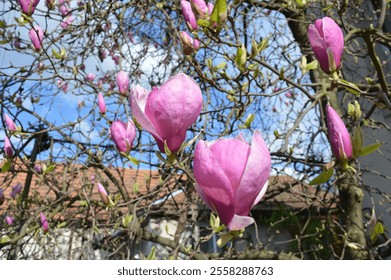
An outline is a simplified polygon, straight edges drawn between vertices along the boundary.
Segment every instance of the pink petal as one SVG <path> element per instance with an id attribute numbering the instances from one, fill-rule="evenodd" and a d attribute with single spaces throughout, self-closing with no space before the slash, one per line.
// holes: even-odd
<path id="1" fill-rule="evenodd" d="M 254 219 L 248 216 L 240 216 L 235 214 L 232 219 L 228 226 L 227 226 L 229 230 L 239 230 L 244 228 L 250 225 L 254 222 Z"/>
<path id="2" fill-rule="evenodd" d="M 242 176 L 244 172 L 250 151 L 250 147 L 247 143 L 240 141 L 236 139 L 220 139 L 210 146 L 210 149 L 214 156 L 216 160 L 226 175 L 231 183 L 234 193 L 238 189 Z"/>
<path id="3" fill-rule="evenodd" d="M 328 104 L 326 106 L 326 115 L 327 119 L 328 135 L 330 142 L 331 147 L 336 158 L 343 161 L 350 159 L 353 155 L 353 149 L 350 136 L 345 125 L 343 121 L 335 110 Z M 343 158 L 346 156 L 348 158 Z"/>
<path id="4" fill-rule="evenodd" d="M 255 130 L 251 145 L 251 150 L 244 173 L 235 197 L 235 214 L 244 216 L 248 215 L 251 208 L 258 197 L 259 194 L 265 185 L 270 175 L 271 163 L 270 153 L 267 146 L 259 132 Z"/>
<path id="5" fill-rule="evenodd" d="M 324 71 L 328 73 L 329 71 L 329 67 L 327 51 L 327 47 L 322 36 L 320 35 L 319 30 L 322 30 L 315 27 L 319 23 L 316 20 L 315 25 L 310 25 L 308 31 L 308 36 L 311 46 L 318 61 L 321 67 Z"/>
<path id="6" fill-rule="evenodd" d="M 343 51 L 344 45 L 344 40 L 343 33 L 341 29 L 334 20 L 328 17 L 324 17 L 322 20 L 322 27 L 323 37 L 327 48 L 331 48 L 336 64 L 337 68 L 339 68 Z"/>
<path id="7" fill-rule="evenodd" d="M 156 139 L 163 143 L 163 141 L 160 137 L 154 125 L 150 120 L 145 114 L 145 108 L 149 93 L 148 92 L 148 91 L 139 85 L 137 85 L 137 86 L 133 88 L 129 97 L 133 116 L 134 116 L 137 121 L 144 130 L 146 130 L 152 134 L 155 138 Z"/>
<path id="8" fill-rule="evenodd" d="M 191 6 L 190 2 L 183 0 L 181 2 L 182 13 L 185 20 L 190 30 L 190 31 L 197 30 L 198 28 L 197 21 L 193 12 Z"/>
<path id="9" fill-rule="evenodd" d="M 197 188 L 201 197 L 209 207 L 217 212 L 222 222 L 226 225 L 230 223 L 234 213 L 234 207 L 233 202 L 234 193 L 232 187 L 228 178 L 208 147 L 206 142 L 201 140 L 197 143 L 194 154 L 194 176 L 198 185 Z"/>

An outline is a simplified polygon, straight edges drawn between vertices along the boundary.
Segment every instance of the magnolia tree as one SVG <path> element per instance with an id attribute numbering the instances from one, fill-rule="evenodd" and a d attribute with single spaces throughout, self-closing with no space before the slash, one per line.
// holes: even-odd
<path id="1" fill-rule="evenodd" d="M 2 258 L 88 258 L 85 247 L 106 250 L 108 258 L 157 258 L 155 249 L 145 252 L 134 250 L 141 242 L 150 241 L 166 252 L 165 258 L 211 259 L 281 258 L 374 259 L 388 258 L 391 253 L 388 232 L 391 196 L 388 188 L 390 158 L 388 142 L 390 132 L 387 117 L 390 107 L 390 54 L 389 5 L 385 1 L 354 3 L 330 3 L 322 1 L 185 1 L 121 1 L 20 0 L 2 2 L 0 59 L 3 156 L 0 195 L 0 253 Z M 182 203 L 171 209 L 159 208 L 159 218 L 178 222 L 173 238 L 152 234 L 148 229 L 150 218 L 156 216 L 155 206 L 163 192 L 167 195 L 184 194 Z M 299 193 L 305 206 L 294 209 L 274 207 L 273 213 L 261 211 L 264 201 L 290 190 L 299 183 L 311 189 L 311 193 Z M 159 182 L 153 190 L 142 193 L 135 185 L 127 186 L 122 167 L 160 173 Z M 61 245 L 60 236 L 67 231 L 82 238 L 83 247 L 72 250 L 71 242 Z M 185 229 L 203 226 L 206 237 L 200 237 L 195 230 L 185 239 Z M 269 233 L 268 240 L 261 242 L 257 230 L 261 224 Z M 202 245 L 212 241 L 222 249 L 211 253 Z M 271 189 L 271 184 L 290 178 L 285 188 Z M 237 249 L 236 245 L 243 239 L 250 240 L 244 248 Z M 291 237 L 283 239 L 279 233 L 284 229 Z M 66 254 L 52 248 L 68 247 Z M 248 238 L 255 229 L 257 239 Z M 86 170 L 96 170 L 92 176 Z M 202 214 L 208 208 L 206 220 Z"/>

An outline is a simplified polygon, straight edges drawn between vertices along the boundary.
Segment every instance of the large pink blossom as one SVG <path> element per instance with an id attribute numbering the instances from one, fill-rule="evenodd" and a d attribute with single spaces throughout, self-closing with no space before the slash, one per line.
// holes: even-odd
<path id="1" fill-rule="evenodd" d="M 212 142 L 202 141 L 202 140 L 197 143 L 194 154 L 194 175 L 196 182 L 196 190 L 200 196 L 210 209 L 218 214 L 222 222 L 231 230 L 239 230 L 253 223 L 253 219 L 249 215 L 250 209 L 258 203 L 263 197 L 267 189 L 271 166 L 271 160 L 269 151 L 259 132 L 255 131 L 250 145 L 246 142 L 241 135 L 232 139 L 221 139 Z"/>
<path id="2" fill-rule="evenodd" d="M 172 153 L 179 150 L 186 137 L 186 131 L 197 119 L 200 114 L 202 106 L 202 96 L 200 88 L 196 82 L 190 77 L 182 73 L 179 73 L 171 78 L 159 87 L 154 87 L 150 93 L 139 85 L 132 89 L 130 100 L 133 115 L 142 128 L 150 132 L 157 142 L 160 151 L 164 152 L 164 142 Z"/>

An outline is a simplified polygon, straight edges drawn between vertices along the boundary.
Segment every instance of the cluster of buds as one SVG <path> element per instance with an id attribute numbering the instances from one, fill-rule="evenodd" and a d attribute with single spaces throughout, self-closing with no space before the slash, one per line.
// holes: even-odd
<path id="1" fill-rule="evenodd" d="M 195 39 L 192 38 L 188 33 L 184 31 L 180 31 L 180 38 L 184 54 L 187 55 L 189 55 L 193 53 L 194 51 L 199 49 L 200 48 L 200 44 L 199 40 Z"/>
<path id="2" fill-rule="evenodd" d="M 41 49 L 44 36 L 44 32 L 40 26 L 34 26 L 29 32 L 29 36 L 35 50 L 39 51 Z M 41 0 L 18 0 L 18 2 L 20 6 L 22 12 L 25 16 L 30 17 L 34 14 L 36 8 L 40 1 Z M 15 46 L 20 47 L 20 42 Z M 46 1 L 47 5 L 49 3 L 53 1 Z"/>
<path id="3" fill-rule="evenodd" d="M 207 4 L 204 0 L 190 0 L 190 2 L 185 0 L 181 0 L 181 4 L 182 12 L 184 18 L 187 26 L 191 32 L 198 29 L 197 19 L 205 19 L 209 16 L 210 16 L 213 10 L 214 6 L 211 2 Z"/>
<path id="4" fill-rule="evenodd" d="M 214 5 L 210 3 L 206 4 L 205 0 L 192 0 L 190 1 L 182 0 L 181 3 L 182 14 L 189 30 L 192 32 L 198 29 L 197 19 L 205 19 L 212 13 Z M 180 31 L 180 40 L 182 45 L 183 51 L 185 55 L 189 55 L 200 48 L 200 43 L 198 39 L 193 39 L 186 31 Z"/>

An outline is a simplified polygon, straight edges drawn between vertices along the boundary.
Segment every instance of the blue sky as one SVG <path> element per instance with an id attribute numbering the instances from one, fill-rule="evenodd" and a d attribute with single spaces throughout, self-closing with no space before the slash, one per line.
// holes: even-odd
<path id="1" fill-rule="evenodd" d="M 56 125 L 62 125 L 82 119 L 70 132 L 73 138 L 85 142 L 94 144 L 101 143 L 105 145 L 112 144 L 108 136 L 108 124 L 105 119 L 98 116 L 96 105 L 96 91 L 86 83 L 82 88 L 71 83 L 66 93 L 52 79 L 42 82 L 43 87 L 35 93 L 27 91 L 23 93 L 23 106 L 39 114 Z M 279 81 L 277 76 L 266 70 L 260 74 L 270 77 L 273 86 L 262 89 L 251 84 L 249 93 L 258 95 L 244 114 L 244 119 L 250 114 L 255 113 L 255 119 L 252 124 L 251 129 L 260 129 L 272 152 L 278 151 L 283 145 L 283 139 L 276 139 L 273 131 L 277 131 L 281 134 L 292 126 L 299 112 L 309 105 L 304 105 L 307 101 L 305 96 L 298 91 L 289 87 L 286 83 Z M 279 70 L 284 66 L 288 75 L 293 69 L 289 68 L 288 60 L 281 59 L 281 54 L 273 48 L 278 44 L 280 46 L 279 51 L 283 51 L 290 56 L 289 62 L 299 61 L 301 57 L 297 44 L 292 44 L 293 39 L 287 27 L 285 17 L 272 11 L 269 16 L 274 20 L 250 21 L 249 38 L 257 39 L 270 37 L 269 46 L 261 55 L 271 63 L 275 62 Z M 310 146 L 309 136 L 317 130 L 319 125 L 318 116 L 314 111 L 306 116 L 296 132 L 291 135 L 289 147 L 295 143 L 294 155 L 301 157 L 307 153 L 306 149 Z M 164 74 L 166 69 L 159 68 L 159 61 L 164 59 L 163 53 L 151 45 L 143 60 L 141 68 L 144 74 L 135 80 L 147 89 L 151 88 L 146 77 L 156 75 L 163 80 L 169 79 Z M 14 74 L 9 70 L 3 69 L 11 64 L 16 66 L 39 67 L 34 51 L 26 51 L 24 55 L 14 51 L 6 51 L 0 49 L 1 68 L 5 73 Z M 86 59 L 84 74 L 93 73 L 97 75 L 95 82 L 106 72 L 113 77 L 119 68 L 109 56 L 101 63 L 97 57 L 90 57 Z M 125 121 L 129 115 L 129 107 L 125 99 L 121 100 L 117 94 L 105 97 L 109 112 L 106 116 L 108 120 L 118 119 Z M 49 21 L 44 21 L 40 14 L 40 10 L 45 12 L 44 1 L 40 2 L 35 19 L 39 25 L 49 33 L 59 26 L 60 16 Z M 140 52 L 145 45 L 135 34 L 133 43 L 123 46 L 122 53 L 131 56 Z M 22 41 L 22 47 L 28 47 L 29 42 L 27 26 L 15 26 L 15 32 L 19 34 Z M 136 151 L 132 151 L 131 155 L 143 161 L 159 162 L 153 153 L 140 154 Z M 222 94 L 212 89 L 206 89 L 214 92 L 210 96 L 217 96 L 204 111 L 219 107 Z M 320 154 L 330 157 L 330 153 L 324 149 L 325 138 L 320 136 L 314 141 Z M 207 122 L 206 128 L 208 133 L 217 134 L 225 128 L 218 123 L 214 122 L 213 127 Z M 28 114 L 22 113 L 16 119 L 26 127 L 28 122 L 37 122 Z M 278 169 L 284 169 L 286 173 L 293 175 L 293 168 L 282 162 L 273 166 Z M 196 57 L 202 62 L 208 58 L 208 49 L 201 49 Z M 226 69 L 228 75 L 234 76 L 239 72 L 235 65 L 229 64 Z M 14 10 L 6 15 L 7 24 L 13 22 L 13 17 L 19 17 L 19 12 Z M 142 132 L 141 143 L 151 143 L 152 137 L 146 132 Z M 20 146 L 23 140 L 12 136 L 11 140 L 14 145 Z M 32 104 L 30 96 L 42 96 L 40 102 Z M 248 140 L 252 134 L 251 130 L 240 129 Z M 10 115 L 15 114 L 16 107 L 10 106 L 5 109 Z M 216 57 L 212 65 L 217 65 L 226 59 L 222 57 Z M 233 48 L 223 47 L 225 51 L 234 55 L 237 50 Z M 47 78 L 48 73 L 44 72 L 43 76 L 34 73 L 33 78 Z M 174 56 L 169 65 L 163 67 L 173 67 L 178 58 Z M 72 74 L 67 71 L 62 71 L 63 76 L 72 79 Z M 294 78 L 304 82 L 309 82 L 308 76 Z M 25 88 L 34 87 L 34 82 L 25 82 Z M 47 159 L 48 153 L 41 153 L 40 160 Z M 122 67 L 127 71 L 127 62 L 123 60 Z M 52 137 L 61 138 L 58 133 L 52 132 Z M 57 152 L 63 152 L 60 145 L 56 145 Z M 49 65 L 49 61 L 43 59 L 42 64 Z M 6 94 L 12 94 L 13 88 L 9 88 Z M 236 122 L 235 128 L 244 123 Z M 0 137 L 4 136 L 4 131 L 0 131 Z M 250 51 L 251 39 L 247 46 Z M 224 110 L 222 116 L 230 111 Z M 204 122 L 204 115 L 199 122 Z M 209 141 L 214 137 L 208 136 Z M 274 30 L 277 26 L 281 30 Z M 194 136 L 189 133 L 189 137 Z"/>

